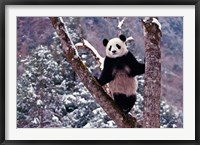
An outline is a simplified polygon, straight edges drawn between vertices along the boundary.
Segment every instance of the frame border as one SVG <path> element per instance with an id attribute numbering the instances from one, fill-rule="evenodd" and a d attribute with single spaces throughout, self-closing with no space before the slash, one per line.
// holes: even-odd
<path id="1" fill-rule="evenodd" d="M 60 0 L 55 1 L 51 0 L 0 0 L 0 14 L 1 12 L 0 19 L 0 34 L 0 45 L 2 49 L 0 49 L 0 56 L 1 60 L 0 67 L 4 71 L 0 71 L 0 80 L 1 84 L 0 91 L 1 95 L 0 100 L 0 141 L 1 145 L 26 145 L 30 144 L 47 145 L 52 145 L 65 144 L 72 145 L 87 144 L 85 145 L 96 144 L 101 145 L 114 144 L 120 145 L 122 144 L 127 145 L 131 144 L 144 145 L 150 144 L 157 145 L 163 144 L 166 145 L 170 144 L 171 145 L 196 145 L 200 144 L 200 133 L 199 124 L 200 120 L 199 113 L 200 109 L 199 94 L 198 86 L 199 86 L 199 62 L 200 60 L 198 56 L 200 55 L 199 51 L 200 45 L 200 40 L 199 42 L 200 34 L 200 0 L 165 0 L 167 1 L 161 0 L 133 0 L 135 1 L 125 0 L 121 1 L 119 0 L 115 0 L 115 2 L 104 0 L 75 0 L 66 0 L 68 1 Z M 142 141 L 136 140 L 123 140 L 119 141 L 111 140 L 87 140 L 82 141 L 68 140 L 67 141 L 61 140 L 57 141 L 43 140 L 5 140 L 5 83 L 6 85 L 5 78 L 5 9 L 6 5 L 61 5 L 66 5 L 195 5 L 195 63 L 195 93 L 195 140 L 185 140 L 187 141 L 179 140 L 166 140 L 168 141 L 160 140 L 140 140 Z"/>

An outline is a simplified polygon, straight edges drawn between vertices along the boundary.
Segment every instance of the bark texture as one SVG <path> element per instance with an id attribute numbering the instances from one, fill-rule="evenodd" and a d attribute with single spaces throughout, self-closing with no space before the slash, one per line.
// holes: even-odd
<path id="1" fill-rule="evenodd" d="M 146 59 L 145 66 L 145 78 L 144 107 L 144 114 L 143 127 L 146 128 L 160 128 L 160 105 L 161 85 L 161 62 L 160 39 L 162 34 L 160 25 L 157 24 L 159 23 L 154 23 L 155 19 L 156 18 L 147 18 L 149 19 L 142 20 L 144 32 L 145 48 L 145 55 Z"/>
<path id="2" fill-rule="evenodd" d="M 98 83 L 96 80 L 88 70 L 87 68 L 82 62 L 76 51 L 77 51 L 71 40 L 67 30 L 60 18 L 56 17 L 49 17 L 50 20 L 60 39 L 64 53 L 68 62 L 71 64 L 72 68 L 86 87 L 94 97 L 96 101 L 104 110 L 111 119 L 116 123 L 118 127 L 123 128 L 131 128 L 135 127 L 136 123 L 136 121 L 131 119 L 127 116 L 124 116 L 123 114 L 118 108 L 114 102 L 111 98 Z"/>

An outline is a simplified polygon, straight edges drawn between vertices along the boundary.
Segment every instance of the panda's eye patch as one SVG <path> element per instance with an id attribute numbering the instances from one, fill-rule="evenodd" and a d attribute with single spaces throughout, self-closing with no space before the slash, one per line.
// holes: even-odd
<path id="1" fill-rule="evenodd" d="M 118 49 L 121 49 L 121 46 L 117 44 L 116 45 Z"/>
<path id="2" fill-rule="evenodd" d="M 112 47 L 112 46 L 110 46 L 109 49 L 110 52 Z"/>

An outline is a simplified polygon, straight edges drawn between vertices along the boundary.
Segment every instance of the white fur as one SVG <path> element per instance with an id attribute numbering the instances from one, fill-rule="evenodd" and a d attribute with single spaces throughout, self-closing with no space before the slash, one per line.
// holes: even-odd
<path id="1" fill-rule="evenodd" d="M 125 42 L 124 42 L 119 38 L 114 38 L 110 40 L 109 41 L 106 47 L 106 56 L 110 57 L 111 58 L 115 58 L 120 57 L 128 53 L 128 50 L 126 46 Z M 121 46 L 121 49 L 118 49 L 116 45 L 117 44 Z M 116 52 L 114 55 L 112 52 L 114 49 Z M 110 46 L 112 46 L 111 49 L 112 50 L 109 50 Z"/>
<path id="2" fill-rule="evenodd" d="M 138 84 L 137 79 L 134 77 L 128 77 L 127 72 L 128 71 L 128 67 L 126 67 L 127 69 L 126 69 L 122 71 L 115 70 L 113 71 L 113 75 L 115 75 L 115 79 L 110 82 L 109 85 L 110 90 L 113 96 L 113 93 L 126 94 L 127 96 L 134 95 L 135 95 L 137 90 Z"/>

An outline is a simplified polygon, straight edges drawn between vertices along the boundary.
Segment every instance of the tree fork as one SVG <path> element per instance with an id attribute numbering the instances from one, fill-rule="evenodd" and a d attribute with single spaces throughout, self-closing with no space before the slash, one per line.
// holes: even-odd
<path id="1" fill-rule="evenodd" d="M 118 108 L 114 102 L 111 98 L 104 90 L 88 70 L 86 66 L 83 63 L 77 53 L 77 51 L 73 43 L 70 38 L 67 30 L 61 18 L 55 17 L 49 17 L 50 20 L 54 28 L 60 39 L 65 56 L 67 60 L 71 65 L 75 73 L 79 76 L 80 80 L 95 98 L 97 102 L 103 109 L 112 120 L 116 123 L 118 127 L 123 128 L 133 128 L 137 125 L 135 120 L 131 120 L 128 116 L 124 116 L 123 114 Z"/>
<path id="2" fill-rule="evenodd" d="M 145 65 L 145 78 L 144 107 L 144 114 L 143 127 L 146 128 L 160 128 L 160 105 L 161 85 L 161 58 L 160 43 L 160 39 L 162 35 L 160 22 L 159 23 L 157 18 L 153 17 L 149 17 L 142 20 L 143 28 L 144 32 L 145 50 L 145 60 L 146 58 Z"/>

